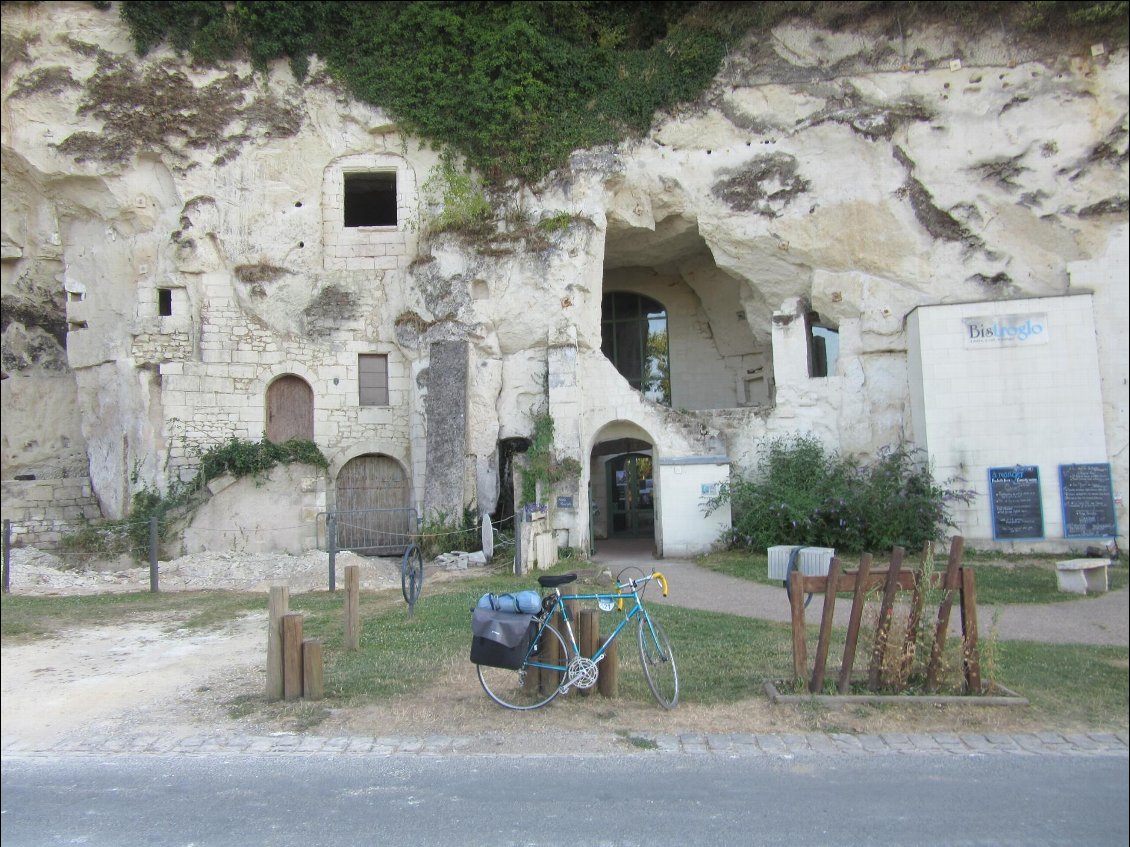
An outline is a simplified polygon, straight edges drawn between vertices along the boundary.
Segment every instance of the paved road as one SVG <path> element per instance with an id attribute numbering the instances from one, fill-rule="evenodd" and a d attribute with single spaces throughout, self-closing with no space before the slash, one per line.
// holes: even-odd
<path id="1" fill-rule="evenodd" d="M 1125 756 L 878 756 L 809 752 L 793 755 L 657 757 L 647 753 L 549 759 L 512 753 L 486 757 L 412 757 L 284 755 L 56 757 L 49 759 L 4 759 L 2 834 L 5 847 L 56 844 L 120 847 L 284 845 L 559 845 L 788 845 L 931 845 L 1029 847 L 1127 844 L 1127 774 Z"/>

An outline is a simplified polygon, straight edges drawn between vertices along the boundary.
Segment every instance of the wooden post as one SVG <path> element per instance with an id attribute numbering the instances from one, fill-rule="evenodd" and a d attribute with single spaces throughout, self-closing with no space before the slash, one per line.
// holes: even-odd
<path id="1" fill-rule="evenodd" d="M 359 604 L 360 586 L 360 569 L 358 565 L 348 565 L 345 569 L 345 586 L 344 627 L 343 646 L 346 651 L 359 651 L 360 641 Z"/>
<path id="2" fill-rule="evenodd" d="M 284 699 L 288 701 L 300 698 L 303 692 L 302 673 L 302 645 L 303 615 L 296 613 L 289 613 L 282 617 L 283 680 Z"/>
<path id="3" fill-rule="evenodd" d="M 601 695 L 608 698 L 618 698 L 618 640 L 611 643 L 599 665 L 598 684 L 598 689 Z M 605 643 L 606 639 L 601 639 L 601 645 Z"/>
<path id="4" fill-rule="evenodd" d="M 899 584 L 899 575 L 905 551 L 902 547 L 894 547 L 891 555 L 873 648 L 869 679 L 870 690 L 877 690 L 881 687 L 883 665 L 892 621 L 894 600 Z"/>
<path id="5" fill-rule="evenodd" d="M 827 581 L 816 655 L 814 659 L 814 668 L 809 688 L 812 693 L 817 693 L 823 687 L 825 671 L 830 643 L 837 589 L 841 566 L 839 558 L 834 556 L 831 561 Z"/>
<path id="6" fill-rule="evenodd" d="M 867 584 L 870 574 L 872 559 L 871 553 L 864 553 L 861 558 L 860 565 L 857 572 L 855 586 L 838 686 L 839 693 L 844 694 L 848 693 L 855 658 L 862 615 L 866 602 Z"/>
<path id="7" fill-rule="evenodd" d="M 982 685 L 979 660 L 977 617 L 974 570 L 969 567 L 962 567 L 960 571 L 961 575 L 961 619 L 963 639 L 963 651 L 965 675 L 968 692 L 977 695 L 982 694 Z"/>
<path id="8" fill-rule="evenodd" d="M 150 517 L 149 522 L 149 549 L 148 553 L 149 557 L 149 563 L 150 593 L 159 593 L 158 554 L 158 525 L 156 517 Z"/>
<path id="9" fill-rule="evenodd" d="M 943 656 L 954 596 L 960 588 L 960 576 L 959 571 L 963 553 L 964 537 L 956 536 L 952 539 L 946 573 L 943 584 L 944 594 L 939 610 L 933 645 L 927 671 L 926 690 L 932 694 L 937 688 L 937 682 Z"/>
<path id="10" fill-rule="evenodd" d="M 582 610 L 579 615 L 579 631 L 578 640 L 581 655 L 590 658 L 596 653 L 600 640 L 600 610 L 591 608 Z M 579 689 L 582 696 L 589 696 L 595 689 Z"/>
<path id="11" fill-rule="evenodd" d="M 319 639 L 304 639 L 302 643 L 302 695 L 305 699 L 314 700 L 321 700 L 324 696 L 324 669 L 322 643 Z"/>
<path id="12" fill-rule="evenodd" d="M 269 609 L 266 696 L 268 701 L 282 700 L 284 695 L 283 676 L 282 619 L 289 611 L 288 606 L 289 590 L 287 586 L 271 586 L 269 592 Z"/>
<path id="13" fill-rule="evenodd" d="M 803 681 L 807 674 L 807 656 L 805 638 L 805 623 L 804 600 L 802 585 L 804 579 L 799 569 L 791 572 L 790 577 L 790 596 L 792 628 L 792 637 L 794 668 L 794 677 L 797 682 Z"/>

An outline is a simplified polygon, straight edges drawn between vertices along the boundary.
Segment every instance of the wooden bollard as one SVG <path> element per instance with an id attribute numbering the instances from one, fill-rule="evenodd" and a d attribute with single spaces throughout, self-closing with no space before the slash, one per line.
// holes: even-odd
<path id="1" fill-rule="evenodd" d="M 324 683 L 322 642 L 317 639 L 304 639 L 302 643 L 302 694 L 305 699 L 314 700 L 321 700 L 324 696 Z"/>
<path id="2" fill-rule="evenodd" d="M 358 565 L 348 565 L 345 569 L 345 586 L 344 629 L 343 646 L 346 651 L 359 651 L 360 641 L 359 601 L 360 589 L 360 569 Z"/>
<path id="3" fill-rule="evenodd" d="M 600 614 L 599 609 L 583 609 L 579 614 L 578 631 L 579 650 L 582 656 L 590 658 L 595 654 L 599 646 L 600 636 Z M 589 696 L 594 689 L 588 689 L 578 689 L 583 696 Z"/>
<path id="4" fill-rule="evenodd" d="M 619 640 L 610 643 L 603 659 L 599 664 L 598 689 L 602 696 L 612 698 L 618 698 L 618 648 Z"/>
<path id="5" fill-rule="evenodd" d="M 296 613 L 283 615 L 282 622 L 283 675 L 283 697 L 288 701 L 300 698 L 303 692 L 302 673 L 303 668 L 302 655 L 302 645 L 303 615 Z"/>
<path id="6" fill-rule="evenodd" d="M 284 695 L 283 674 L 282 619 L 288 612 L 289 592 L 288 586 L 272 586 L 269 591 L 269 612 L 266 681 L 266 696 L 268 701 L 282 700 Z"/>

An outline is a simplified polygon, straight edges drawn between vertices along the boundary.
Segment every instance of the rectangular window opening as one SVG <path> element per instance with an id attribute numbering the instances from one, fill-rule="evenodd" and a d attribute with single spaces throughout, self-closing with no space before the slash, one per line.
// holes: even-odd
<path id="1" fill-rule="evenodd" d="M 344 227 L 397 226 L 397 188 L 395 171 L 382 172 L 344 173 Z"/>
<path id="2" fill-rule="evenodd" d="M 173 315 L 173 305 L 172 290 L 168 288 L 157 288 L 158 310 L 158 315 L 162 317 L 168 317 Z"/>
<path id="3" fill-rule="evenodd" d="M 814 378 L 824 378 L 835 374 L 839 353 L 839 334 L 837 330 L 825 326 L 813 325 L 809 327 L 810 359 L 810 376 Z"/>
<path id="4" fill-rule="evenodd" d="M 358 359 L 359 385 L 359 405 L 364 406 L 389 406 L 388 377 L 388 355 L 366 354 L 359 354 Z"/>

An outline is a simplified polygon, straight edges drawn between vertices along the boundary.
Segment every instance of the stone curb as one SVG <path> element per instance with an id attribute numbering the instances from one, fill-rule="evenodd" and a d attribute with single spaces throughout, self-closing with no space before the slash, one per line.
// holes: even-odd
<path id="1" fill-rule="evenodd" d="M 1067 733 L 1051 732 L 1012 734 L 882 734 L 878 735 L 826 734 L 699 734 L 660 735 L 649 733 L 565 736 L 554 746 L 517 753 L 520 747 L 499 736 L 329 737 L 282 734 L 263 736 L 190 736 L 175 738 L 148 736 L 102 736 L 65 740 L 46 747 L 35 747 L 12 738 L 0 742 L 0 753 L 5 756 L 94 755 L 321 755 L 512 756 L 521 755 L 589 757 L 629 753 L 643 755 L 665 754 L 786 757 L 822 754 L 887 755 L 951 755 L 974 756 L 1002 754 L 1021 755 L 1128 756 L 1130 737 L 1124 732 Z"/>

